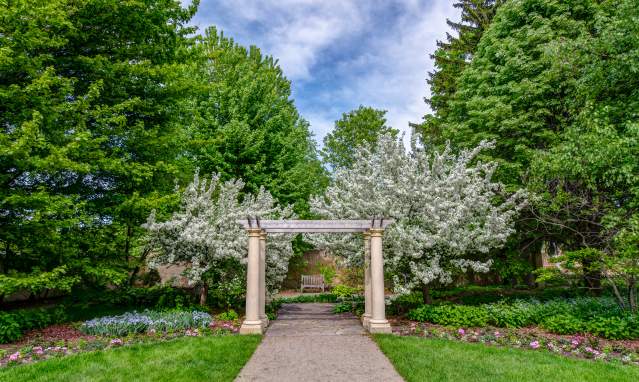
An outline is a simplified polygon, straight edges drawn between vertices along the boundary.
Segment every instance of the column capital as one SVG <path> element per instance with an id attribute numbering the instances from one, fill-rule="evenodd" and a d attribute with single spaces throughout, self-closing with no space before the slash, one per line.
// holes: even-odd
<path id="1" fill-rule="evenodd" d="M 262 232 L 263 232 L 262 229 L 258 228 L 250 228 L 246 230 L 249 236 L 257 237 L 261 236 Z"/>
<path id="2" fill-rule="evenodd" d="M 260 239 L 265 240 L 266 240 L 266 239 L 268 235 L 266 232 L 267 231 L 262 230 L 260 234 Z"/>
<path id="3" fill-rule="evenodd" d="M 373 237 L 381 237 L 383 234 L 385 229 L 373 228 L 367 231 L 370 236 Z"/>

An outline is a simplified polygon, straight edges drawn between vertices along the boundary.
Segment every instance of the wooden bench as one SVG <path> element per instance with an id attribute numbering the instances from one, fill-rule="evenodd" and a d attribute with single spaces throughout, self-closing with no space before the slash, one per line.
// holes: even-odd
<path id="1" fill-rule="evenodd" d="M 300 292 L 303 293 L 304 288 L 321 289 L 323 293 L 325 290 L 324 277 L 321 275 L 301 275 L 301 285 Z"/>

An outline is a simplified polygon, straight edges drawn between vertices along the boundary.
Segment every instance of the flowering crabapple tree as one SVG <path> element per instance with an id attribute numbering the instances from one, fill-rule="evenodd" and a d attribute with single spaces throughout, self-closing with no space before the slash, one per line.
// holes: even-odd
<path id="1" fill-rule="evenodd" d="M 489 256 L 490 250 L 502 245 L 514 230 L 511 223 L 525 203 L 525 196 L 522 190 L 508 196 L 503 195 L 501 184 L 490 181 L 497 164 L 480 162 L 476 159 L 480 152 L 492 147 L 492 143 L 482 142 L 476 148 L 455 154 L 448 145 L 442 152 L 424 150 L 413 142 L 412 151 L 408 152 L 401 141 L 389 136 L 382 136 L 375 147 L 359 147 L 352 167 L 337 170 L 332 183 L 323 196 L 312 197 L 311 208 L 314 213 L 330 219 L 363 219 L 375 217 L 391 218 L 396 221 L 386 229 L 384 237 L 385 262 L 387 271 L 393 274 L 395 292 L 404 293 L 421 288 L 424 293 L 424 303 L 430 303 L 430 287 L 452 284 L 456 275 L 470 271 L 484 273 L 489 271 L 492 262 Z M 348 258 L 350 262 L 361 262 L 362 254 L 361 241 L 353 237 L 329 235 L 308 235 L 308 239 L 316 245 Z"/>
<path id="2" fill-rule="evenodd" d="M 200 286 L 200 303 L 205 305 L 209 284 L 225 282 L 230 285 L 244 286 L 247 255 L 247 247 L 248 237 L 243 227 L 236 221 L 251 216 L 267 219 L 290 218 L 294 217 L 291 206 L 282 207 L 277 205 L 270 193 L 262 187 L 256 195 L 241 193 L 245 183 L 239 180 L 220 181 L 219 176 L 215 173 L 210 180 L 202 179 L 196 172 L 193 182 L 188 185 L 181 196 L 181 207 L 168 221 L 157 222 L 155 211 L 151 213 L 143 227 L 148 230 L 147 243 L 154 254 L 148 262 L 153 269 L 159 265 L 174 264 L 186 265 L 184 275 L 192 285 Z M 276 293 L 287 272 L 289 260 L 293 253 L 290 238 L 285 235 L 270 234 L 267 243 L 266 282 L 269 293 Z"/>

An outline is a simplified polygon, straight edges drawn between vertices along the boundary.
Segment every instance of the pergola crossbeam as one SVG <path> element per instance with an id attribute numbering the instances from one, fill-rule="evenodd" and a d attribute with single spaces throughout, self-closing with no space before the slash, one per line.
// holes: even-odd
<path id="1" fill-rule="evenodd" d="M 264 220 L 249 218 L 237 221 L 246 229 L 255 228 L 259 228 L 268 233 L 349 233 L 366 232 L 372 229 L 385 229 L 389 224 L 394 223 L 392 219 L 342 220 Z"/>

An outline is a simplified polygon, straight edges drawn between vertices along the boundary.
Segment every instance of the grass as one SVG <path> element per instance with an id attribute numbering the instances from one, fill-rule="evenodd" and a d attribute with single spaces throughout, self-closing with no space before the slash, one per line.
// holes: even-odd
<path id="1" fill-rule="evenodd" d="M 375 340 L 400 374 L 407 382 L 416 381 L 453 381 L 458 382 L 471 381 L 475 382 L 486 381 L 494 382 L 503 381 L 607 381 L 639 381 L 639 368 L 634 366 L 568 358 L 546 352 L 497 347 L 444 340 L 386 335 L 376 335 Z"/>
<path id="2" fill-rule="evenodd" d="M 260 336 L 213 336 L 211 337 L 200 337 L 182 338 L 167 342 L 152 344 L 142 344 L 108 350 L 86 353 L 62 358 L 43 361 L 38 363 L 7 368 L 0 371 L 0 381 L 10 381 L 14 382 L 25 381 L 35 382 L 42 381 L 128 381 L 194 381 L 198 380 L 221 381 L 232 381 L 250 357 L 260 341 Z"/>

